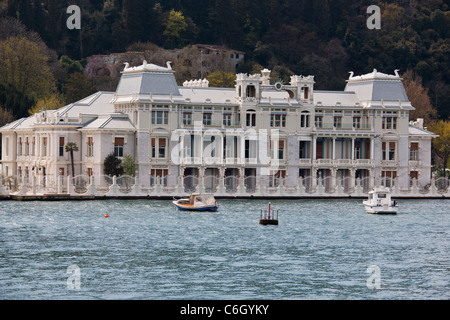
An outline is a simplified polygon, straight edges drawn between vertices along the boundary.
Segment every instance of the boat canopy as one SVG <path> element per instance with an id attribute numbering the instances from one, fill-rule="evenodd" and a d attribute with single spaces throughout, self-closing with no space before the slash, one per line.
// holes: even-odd
<path id="1" fill-rule="evenodd" d="M 195 202 L 202 203 L 206 205 L 215 205 L 216 203 L 216 201 L 213 195 L 211 194 L 203 194 L 199 195 L 194 195 Z"/>

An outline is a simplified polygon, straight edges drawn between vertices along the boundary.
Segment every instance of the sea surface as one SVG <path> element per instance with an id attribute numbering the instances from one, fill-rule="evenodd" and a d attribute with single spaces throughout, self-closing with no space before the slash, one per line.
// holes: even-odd
<path id="1" fill-rule="evenodd" d="M 271 200 L 272 209 L 279 210 L 279 226 L 263 226 L 259 224 L 260 210 L 267 208 L 268 200 L 233 200 L 219 200 L 219 212 L 180 212 L 168 200 L 121 200 L 28 202 L 0 201 L 0 299 L 24 300 L 121 299 L 141 300 L 204 299 L 223 300 L 272 299 L 279 300 L 306 299 L 450 299 L 450 200 L 399 200 L 399 214 L 386 216 L 366 214 L 361 199 L 323 200 Z"/>

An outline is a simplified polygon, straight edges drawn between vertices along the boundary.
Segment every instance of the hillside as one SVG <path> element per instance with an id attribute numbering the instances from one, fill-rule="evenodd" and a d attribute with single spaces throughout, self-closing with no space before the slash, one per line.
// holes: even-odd
<path id="1" fill-rule="evenodd" d="M 81 30 L 69 30 L 66 25 L 68 1 L 50 0 L 2 0 L 0 6 L 0 41 L 5 41 L 10 37 L 25 34 L 29 41 L 36 43 L 47 60 L 48 67 L 53 76 L 51 85 L 55 87 L 46 95 L 24 92 L 0 78 L 0 106 L 13 112 L 16 117 L 25 115 L 28 109 L 50 96 L 56 99 L 55 105 L 68 102 L 106 86 L 114 86 L 114 79 L 89 79 L 80 76 L 86 64 L 86 58 L 98 54 L 106 55 L 140 49 L 159 48 L 169 49 L 182 48 L 199 43 L 214 44 L 245 52 L 245 61 L 239 64 L 236 71 L 249 73 L 259 71 L 264 67 L 271 69 L 274 76 L 287 82 L 288 76 L 294 74 L 315 75 L 317 89 L 343 90 L 349 71 L 359 74 L 370 72 L 375 68 L 381 72 L 393 73 L 396 68 L 402 74 L 409 70 L 413 80 L 422 85 L 439 118 L 446 119 L 450 117 L 450 40 L 450 13 L 448 4 L 441 0 L 370 1 L 381 8 L 381 29 L 368 30 L 367 25 L 367 2 L 343 0 L 319 0 L 315 1 L 299 0 L 184 0 L 118 0 L 96 1 L 91 0 L 69 1 L 81 7 Z"/>

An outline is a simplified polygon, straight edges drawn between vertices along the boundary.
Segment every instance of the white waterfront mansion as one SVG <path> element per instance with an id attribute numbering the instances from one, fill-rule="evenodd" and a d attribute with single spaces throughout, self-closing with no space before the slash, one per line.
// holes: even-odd
<path id="1" fill-rule="evenodd" d="M 27 194 L 89 193 L 96 195 L 107 195 L 174 196 L 194 192 L 212 192 L 219 196 L 341 196 L 359 194 L 379 185 L 388 186 L 406 195 L 426 187 L 431 181 L 431 139 L 437 136 L 425 129 L 421 120 L 410 122 L 409 111 L 414 110 L 406 94 L 397 70 L 393 76 L 376 71 L 356 77 L 351 72 L 344 91 L 314 91 L 314 76 L 292 76 L 289 84 L 270 82 L 270 71 L 264 68 L 259 75 L 237 74 L 235 88 L 208 88 L 208 80 L 191 80 L 178 87 L 170 63 L 163 67 L 145 62 L 136 68 L 126 65 L 115 92 L 99 92 L 57 110 L 43 111 L 6 125 L 0 129 L 2 137 L 2 164 L 3 192 Z M 125 187 L 123 182 L 105 176 L 103 170 L 105 157 L 113 152 L 120 158 L 130 154 L 136 162 L 136 175 Z M 67 179 L 72 173 L 70 156 L 63 148 L 69 142 L 75 142 L 80 150 L 74 153 L 75 178 Z"/>

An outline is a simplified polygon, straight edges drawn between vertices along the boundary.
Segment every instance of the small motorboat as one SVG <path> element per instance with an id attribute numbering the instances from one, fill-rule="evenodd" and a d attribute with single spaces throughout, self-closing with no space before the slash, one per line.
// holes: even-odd
<path id="1" fill-rule="evenodd" d="M 396 201 L 391 199 L 391 196 L 389 188 L 380 187 L 374 189 L 368 193 L 368 199 L 363 201 L 365 208 L 367 213 L 384 214 L 396 214 L 398 210 L 398 205 Z"/>
<path id="2" fill-rule="evenodd" d="M 172 201 L 177 208 L 181 210 L 196 211 L 218 211 L 218 204 L 213 195 L 211 194 L 191 194 L 188 198 L 184 198 Z"/>

